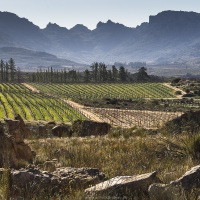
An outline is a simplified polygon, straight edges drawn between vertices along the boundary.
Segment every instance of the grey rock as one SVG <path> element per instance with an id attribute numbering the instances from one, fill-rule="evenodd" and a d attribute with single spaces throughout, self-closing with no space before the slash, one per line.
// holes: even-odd
<path id="1" fill-rule="evenodd" d="M 72 128 L 73 132 L 77 134 L 77 135 L 82 137 L 87 136 L 96 135 L 94 136 L 100 135 L 104 135 L 108 134 L 109 131 L 111 127 L 110 125 L 104 122 L 97 122 L 85 120 L 86 121 L 77 120 L 73 122 Z"/>
<path id="2" fill-rule="evenodd" d="M 168 184 L 154 184 L 150 185 L 149 190 L 149 194 L 151 199 L 154 200 L 166 199 L 167 200 L 183 200 L 187 199 L 193 195 L 195 196 L 199 196 L 200 194 L 200 165 L 193 167 L 192 169 L 186 172 L 183 176 L 176 180 L 171 182 Z"/>
<path id="3" fill-rule="evenodd" d="M 141 174 L 143 175 L 127 176 L 119 176 L 106 181 L 98 184 L 85 190 L 85 198 L 88 199 L 110 199 L 114 198 L 119 199 L 141 199 L 144 197 L 148 197 L 148 187 L 153 183 L 160 182 L 156 175 L 157 173 L 155 172 L 151 172 L 153 173 Z"/>
<path id="4" fill-rule="evenodd" d="M 52 133 L 54 136 L 61 137 L 66 136 L 71 137 L 72 133 L 71 134 L 70 126 L 64 125 L 56 125 L 58 126 L 54 126 L 52 129 Z"/>

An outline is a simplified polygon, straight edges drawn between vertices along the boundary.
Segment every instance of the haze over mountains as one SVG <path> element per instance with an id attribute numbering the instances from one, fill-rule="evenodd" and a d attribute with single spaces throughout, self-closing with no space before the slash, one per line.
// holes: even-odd
<path id="1" fill-rule="evenodd" d="M 200 66 L 200 14 L 194 12 L 172 11 L 165 11 L 153 16 L 149 16 L 149 23 L 144 23 L 134 28 L 130 28 L 118 23 L 115 23 L 109 20 L 105 23 L 99 22 L 95 30 L 90 30 L 83 25 L 78 24 L 71 29 L 67 29 L 56 24 L 49 23 L 43 30 L 25 18 L 21 18 L 14 14 L 6 12 L 0 12 L 0 58 L 13 57 L 22 67 L 29 66 L 29 67 L 58 65 L 61 66 L 72 65 L 76 66 L 79 63 L 90 64 L 95 61 L 108 63 L 121 62 L 145 62 L 153 64 L 169 64 L 176 63 L 181 65 L 194 66 Z M 35 57 L 31 57 L 35 53 Z M 37 59 L 39 55 L 40 59 Z"/>

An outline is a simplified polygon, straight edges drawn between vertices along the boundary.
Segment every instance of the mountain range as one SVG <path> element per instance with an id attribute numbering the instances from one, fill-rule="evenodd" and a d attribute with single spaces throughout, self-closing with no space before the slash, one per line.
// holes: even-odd
<path id="1" fill-rule="evenodd" d="M 10 56 L 14 58 L 17 64 L 23 67 L 50 66 L 84 66 L 81 64 L 90 64 L 95 61 L 108 63 L 121 62 L 146 62 L 153 65 L 166 64 L 177 64 L 191 66 L 200 66 L 200 14 L 195 12 L 173 11 L 164 11 L 154 16 L 149 16 L 149 22 L 146 22 L 134 28 L 127 27 L 122 24 L 116 23 L 109 20 L 105 23 L 99 22 L 94 30 L 90 30 L 86 26 L 79 24 L 70 29 L 55 24 L 49 23 L 43 30 L 25 18 L 20 18 L 15 14 L 7 12 L 0 12 L 0 58 L 5 59 Z"/>

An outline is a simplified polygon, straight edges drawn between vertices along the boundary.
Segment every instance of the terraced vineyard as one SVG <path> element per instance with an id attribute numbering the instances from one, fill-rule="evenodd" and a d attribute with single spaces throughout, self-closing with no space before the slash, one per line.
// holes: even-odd
<path id="1" fill-rule="evenodd" d="M 161 83 L 136 83 L 134 84 L 32 84 L 33 86 L 44 93 L 48 93 L 54 95 L 58 95 L 67 98 L 71 98 L 72 100 L 79 101 L 85 100 L 94 101 L 100 99 L 107 98 L 114 99 L 112 98 L 121 99 L 128 99 L 151 98 L 157 99 L 164 98 L 175 98 L 174 91 L 173 89 L 166 86 Z"/>
<path id="2" fill-rule="evenodd" d="M 6 117 L 10 118 L 14 118 L 14 114 L 20 114 L 24 120 L 30 121 L 39 120 L 49 121 L 53 120 L 59 122 L 71 122 L 77 119 L 85 119 L 85 117 L 77 111 L 63 101 L 47 95 L 36 93 L 34 93 L 22 84 L 6 84 L 2 83 L 4 84 L 0 84 L 0 120 Z"/>

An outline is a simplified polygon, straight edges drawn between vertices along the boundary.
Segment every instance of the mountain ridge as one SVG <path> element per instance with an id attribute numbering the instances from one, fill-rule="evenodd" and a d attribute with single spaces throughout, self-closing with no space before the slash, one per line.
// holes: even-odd
<path id="1" fill-rule="evenodd" d="M 156 64 L 169 63 L 178 63 L 186 65 L 199 65 L 200 61 L 200 14 L 195 12 L 177 11 L 169 11 L 171 10 L 161 12 L 154 16 L 149 16 L 149 22 L 145 22 L 135 28 L 127 27 L 122 24 L 113 22 L 109 20 L 106 22 L 99 22 L 95 29 L 91 30 L 79 23 L 70 29 L 58 25 L 54 23 L 50 23 L 43 29 L 41 29 L 36 25 L 24 18 L 21 18 L 12 13 L 6 12 L 0 12 L 0 27 L 3 27 L 0 32 L 0 47 L 12 46 L 20 48 L 29 49 L 35 51 L 43 51 L 55 55 L 60 58 L 74 61 L 80 63 L 90 64 L 95 61 L 108 63 L 121 62 L 135 62 L 139 61 Z"/>

